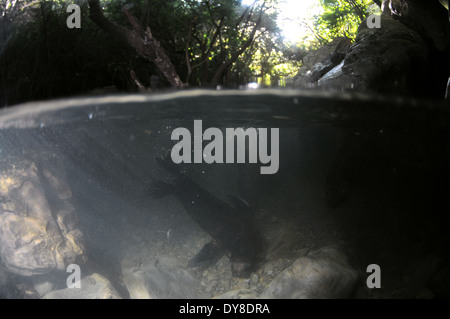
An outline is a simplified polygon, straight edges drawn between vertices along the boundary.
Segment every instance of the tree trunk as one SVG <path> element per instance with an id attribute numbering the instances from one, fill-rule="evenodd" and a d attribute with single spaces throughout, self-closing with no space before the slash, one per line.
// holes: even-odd
<path id="1" fill-rule="evenodd" d="M 133 47 L 140 56 L 148 59 L 155 64 L 173 87 L 180 88 L 184 86 L 184 85 L 177 73 L 174 66 L 159 42 L 153 36 L 149 27 L 144 31 L 142 27 L 134 16 L 129 13 L 127 9 L 123 8 L 122 10 L 127 17 L 133 27 L 133 31 L 128 29 L 110 21 L 105 17 L 102 11 L 99 0 L 88 0 L 90 11 L 89 17 L 101 28 L 106 32 L 123 42 L 125 45 Z"/>
<path id="2" fill-rule="evenodd" d="M 218 83 L 220 78 L 223 74 L 223 72 L 235 62 L 239 57 L 252 43 L 254 39 L 256 32 L 259 28 L 261 24 L 262 18 L 262 10 L 255 25 L 253 28 L 251 33 L 247 41 L 243 44 L 241 48 L 232 55 L 231 58 L 226 61 L 225 61 L 220 65 L 212 79 L 210 85 L 213 87 L 217 86 Z"/>

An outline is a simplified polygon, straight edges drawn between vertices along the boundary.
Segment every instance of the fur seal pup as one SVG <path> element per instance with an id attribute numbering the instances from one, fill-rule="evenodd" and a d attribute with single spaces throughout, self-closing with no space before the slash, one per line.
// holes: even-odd
<path id="1" fill-rule="evenodd" d="M 250 208 L 245 201 L 236 197 L 229 197 L 232 206 L 211 194 L 181 172 L 176 164 L 169 159 L 164 159 L 157 157 L 157 162 L 177 177 L 174 183 L 170 184 L 155 180 L 151 181 L 151 194 L 157 198 L 173 194 L 180 202 L 194 221 L 214 239 L 205 245 L 193 259 L 189 261 L 188 267 L 198 267 L 207 268 L 219 260 L 227 251 L 230 255 L 230 263 L 233 276 L 246 277 L 250 275 L 262 252 L 262 237 L 253 224 Z"/>

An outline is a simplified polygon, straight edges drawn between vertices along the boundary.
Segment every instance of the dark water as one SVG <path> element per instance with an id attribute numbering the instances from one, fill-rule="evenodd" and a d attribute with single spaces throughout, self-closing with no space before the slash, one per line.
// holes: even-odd
<path id="1" fill-rule="evenodd" d="M 199 185 L 225 202 L 230 194 L 239 196 L 252 207 L 254 222 L 265 240 L 264 261 L 260 264 L 282 260 L 287 267 L 303 250 L 313 251 L 327 245 L 340 244 L 351 265 L 363 274 L 368 264 L 379 264 L 382 270 L 383 286 L 378 292 L 360 293 L 357 297 L 414 298 L 423 294 L 439 298 L 449 296 L 450 278 L 448 221 L 450 182 L 450 156 L 449 115 L 443 104 L 431 101 L 279 91 L 231 92 L 194 91 L 156 96 L 120 96 L 73 99 L 52 103 L 33 104 L 5 110 L 0 115 L 0 153 L 4 169 L 23 159 L 46 160 L 50 154 L 62 163 L 65 179 L 72 192 L 71 202 L 75 209 L 78 226 L 83 235 L 89 271 L 100 273 L 111 280 L 123 297 L 131 297 L 122 280 L 121 262 L 130 260 L 143 266 L 157 256 L 174 255 L 185 265 L 209 239 L 174 197 L 152 198 L 149 189 L 153 178 L 171 183 L 175 177 L 155 162 L 156 156 L 167 156 L 176 142 L 171 140 L 172 131 L 181 126 L 194 133 L 194 120 L 202 120 L 203 129 L 214 127 L 225 132 L 225 128 L 279 128 L 279 170 L 274 174 L 260 174 L 261 163 L 224 164 L 181 164 L 182 171 Z M 6 296 L 22 295 L 17 288 L 19 279 L 4 267 L 3 281 L 9 284 L 1 292 Z M 220 291 L 213 291 L 209 296 L 218 295 Z M 23 279 L 26 285 L 33 286 L 27 279 Z M 230 272 L 225 265 L 220 271 Z M 65 283 L 53 287 L 62 289 Z"/>

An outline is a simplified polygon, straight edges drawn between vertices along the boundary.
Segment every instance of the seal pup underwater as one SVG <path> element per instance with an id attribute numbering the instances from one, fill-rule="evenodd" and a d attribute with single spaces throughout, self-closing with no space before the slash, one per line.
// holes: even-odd
<path id="1" fill-rule="evenodd" d="M 229 196 L 231 205 L 221 200 L 200 186 L 182 172 L 177 165 L 170 160 L 156 157 L 157 162 L 172 174 L 175 178 L 175 182 L 171 184 L 154 179 L 151 182 L 150 194 L 155 198 L 174 195 L 183 206 L 192 219 L 207 233 L 212 237 L 212 241 L 206 244 L 188 264 L 188 267 L 195 267 L 206 268 L 216 263 L 225 253 L 229 253 L 232 276 L 243 277 L 249 276 L 261 256 L 263 248 L 262 238 L 252 221 L 252 215 L 249 205 L 239 197 Z"/>

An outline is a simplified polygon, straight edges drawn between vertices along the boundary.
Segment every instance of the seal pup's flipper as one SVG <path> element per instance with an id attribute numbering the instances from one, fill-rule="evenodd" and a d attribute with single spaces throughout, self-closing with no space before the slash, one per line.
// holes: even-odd
<path id="1" fill-rule="evenodd" d="M 225 249 L 219 244 L 213 240 L 205 245 L 197 254 L 194 258 L 189 261 L 188 267 L 192 268 L 197 267 L 203 268 L 207 268 L 211 266 L 217 262 L 225 253 Z"/>

